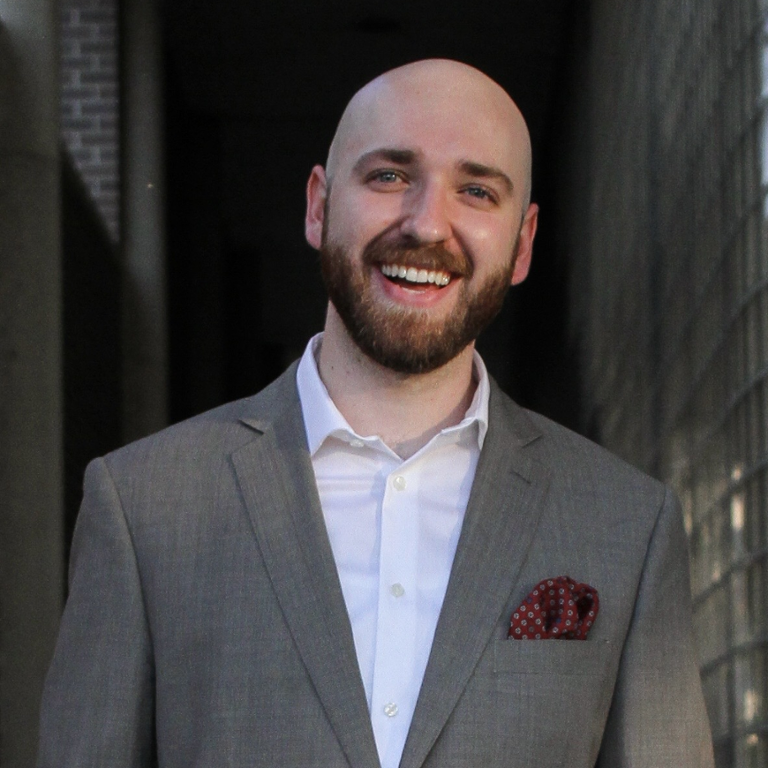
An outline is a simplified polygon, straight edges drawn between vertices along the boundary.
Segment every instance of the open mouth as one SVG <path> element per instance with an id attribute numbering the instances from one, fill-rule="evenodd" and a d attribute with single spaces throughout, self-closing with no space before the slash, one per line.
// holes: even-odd
<path id="1" fill-rule="evenodd" d="M 407 288 L 425 290 L 431 288 L 442 288 L 448 285 L 452 279 L 452 275 L 448 272 L 440 270 L 431 270 L 395 264 L 383 264 L 379 267 L 382 274 L 392 282 Z"/>

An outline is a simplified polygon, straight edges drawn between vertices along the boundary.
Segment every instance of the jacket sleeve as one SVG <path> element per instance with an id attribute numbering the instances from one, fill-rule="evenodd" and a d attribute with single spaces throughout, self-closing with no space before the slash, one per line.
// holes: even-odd
<path id="1" fill-rule="evenodd" d="M 62 620 L 55 653 L 46 681 L 42 703 L 38 768 L 96 767 L 129 768 L 155 765 L 154 722 L 154 675 L 150 637 L 135 550 L 120 499 L 105 462 L 100 459 L 91 463 L 86 472 L 84 499 L 75 530 L 69 576 L 69 594 Z"/>
<path id="2" fill-rule="evenodd" d="M 599 768 L 714 768 L 710 730 L 704 703 L 693 634 L 687 544 L 678 503 L 668 489 L 650 541 L 637 596 L 635 609 L 623 651 L 615 690 L 598 761 Z"/>

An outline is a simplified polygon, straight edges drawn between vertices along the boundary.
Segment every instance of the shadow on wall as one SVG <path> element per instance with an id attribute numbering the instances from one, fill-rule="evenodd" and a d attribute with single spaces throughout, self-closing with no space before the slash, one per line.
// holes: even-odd
<path id="1" fill-rule="evenodd" d="M 120 271 L 116 247 L 111 243 L 106 229 L 68 155 L 63 150 L 61 183 L 62 217 L 64 444 L 65 541 L 68 549 L 82 494 L 83 472 L 88 461 L 119 446 L 121 438 Z"/>

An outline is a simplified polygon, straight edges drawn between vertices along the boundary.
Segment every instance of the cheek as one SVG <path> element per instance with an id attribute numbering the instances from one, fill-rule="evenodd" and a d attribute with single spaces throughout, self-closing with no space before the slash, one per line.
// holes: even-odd
<path id="1" fill-rule="evenodd" d="M 514 250 L 516 240 L 516 236 L 510 232 L 510 228 L 494 226 L 485 222 L 484 225 L 476 227 L 464 237 L 464 242 L 476 260 L 476 266 L 482 268 L 481 264 L 485 263 L 492 268 L 502 264 L 506 264 L 510 259 Z"/>
<path id="2" fill-rule="evenodd" d="M 334 214 L 343 222 L 347 232 L 363 231 L 377 233 L 397 225 L 406 215 L 404 208 L 405 202 L 404 195 L 394 192 L 383 192 L 365 188 L 359 188 L 352 192 L 339 197 L 338 202 L 334 199 Z"/>
<path id="3" fill-rule="evenodd" d="M 376 236 L 393 223 L 385 206 L 369 204 L 365 199 L 356 198 L 352 199 L 342 199 L 335 201 L 327 224 L 327 234 L 330 242 L 342 245 L 353 251 L 360 251 Z"/>
<path id="4" fill-rule="evenodd" d="M 520 225 L 521 219 L 514 212 L 505 209 L 483 210 L 476 209 L 466 205 L 457 205 L 452 212 L 455 233 L 459 236 L 476 247 L 481 248 L 490 253 L 501 252 L 508 252 L 514 244 Z"/>

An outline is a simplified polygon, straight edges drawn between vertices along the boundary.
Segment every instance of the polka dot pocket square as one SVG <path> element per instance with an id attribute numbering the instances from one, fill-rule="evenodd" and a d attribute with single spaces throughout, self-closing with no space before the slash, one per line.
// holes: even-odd
<path id="1" fill-rule="evenodd" d="M 588 584 L 577 583 L 566 575 L 541 581 L 525 599 L 512 615 L 508 635 L 512 639 L 565 639 L 586 640 L 587 635 L 597 616 L 599 608 L 598 592 Z"/>

